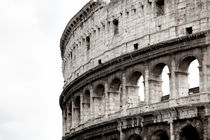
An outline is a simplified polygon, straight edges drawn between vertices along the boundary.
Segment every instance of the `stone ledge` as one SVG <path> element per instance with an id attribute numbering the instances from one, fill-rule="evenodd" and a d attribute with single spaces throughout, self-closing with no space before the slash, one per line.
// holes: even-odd
<path id="1" fill-rule="evenodd" d="M 99 126 L 104 125 L 111 122 L 114 122 L 120 119 L 124 119 L 129 118 L 135 116 L 144 116 L 150 114 L 154 114 L 154 112 L 161 112 L 163 113 L 168 111 L 170 112 L 174 110 L 180 110 L 182 113 L 184 108 L 185 111 L 188 107 L 193 107 L 199 106 L 205 104 L 209 104 L 210 102 L 210 93 L 198 93 L 200 94 L 195 94 L 184 97 L 182 97 L 178 99 L 171 99 L 167 101 L 156 103 L 149 105 L 140 106 L 132 108 L 127 109 L 125 115 L 122 111 L 120 112 L 109 114 L 108 117 L 103 117 L 97 118 L 90 120 L 83 124 L 80 124 L 79 126 L 72 129 L 70 131 L 69 135 L 72 135 L 81 131 L 85 130 L 85 128 L 93 128 Z M 175 116 L 169 116 L 175 119 L 184 119 L 189 118 L 196 117 L 197 113 L 191 109 L 191 114 L 181 113 L 178 114 L 181 116 L 176 117 L 177 113 Z M 166 121 L 171 120 L 167 117 L 165 119 L 160 121 Z M 159 122 L 158 118 L 155 122 Z M 205 113 L 208 115 L 208 112 Z"/>

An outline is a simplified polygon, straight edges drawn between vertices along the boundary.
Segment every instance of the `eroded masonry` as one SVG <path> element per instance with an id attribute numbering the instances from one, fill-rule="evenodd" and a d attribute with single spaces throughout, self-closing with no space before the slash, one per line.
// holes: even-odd
<path id="1" fill-rule="evenodd" d="M 64 80 L 64 89 L 60 96 L 60 106 L 62 110 L 63 120 L 63 140 L 210 140 L 210 0 L 111 0 L 109 3 L 102 0 L 91 0 L 73 17 L 67 25 L 61 38 L 60 44 L 62 60 L 62 69 Z M 198 76 L 199 80 L 194 79 L 190 81 L 190 66 L 195 60 L 198 64 L 198 72 L 194 74 Z M 166 77 L 169 79 L 168 84 L 169 90 L 165 91 L 163 76 L 166 67 L 168 70 Z M 191 88 L 189 83 L 194 80 L 198 85 Z"/>

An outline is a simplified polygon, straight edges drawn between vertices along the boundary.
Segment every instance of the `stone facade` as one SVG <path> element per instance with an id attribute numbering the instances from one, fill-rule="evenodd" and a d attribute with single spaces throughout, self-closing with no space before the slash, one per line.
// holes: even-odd
<path id="1" fill-rule="evenodd" d="M 197 139 L 210 140 L 210 134 L 210 40 L 210 0 L 112 0 L 108 3 L 101 0 L 88 2 L 74 17 L 73 17 L 67 25 L 61 38 L 60 46 L 63 63 L 64 89 L 60 97 L 60 104 L 63 114 L 63 140 L 135 140 L 139 139 L 148 140 L 154 140 L 158 139 L 165 140 L 169 139 L 174 140 L 185 139 L 190 140 Z M 190 63 L 196 59 L 199 64 L 199 86 L 192 89 L 189 88 L 188 79 L 188 70 Z M 166 65 L 169 69 L 170 90 L 167 96 L 163 96 L 161 75 L 162 71 Z M 138 79 L 143 76 L 144 85 L 144 101 L 139 99 L 138 91 L 141 87 L 137 85 Z"/>

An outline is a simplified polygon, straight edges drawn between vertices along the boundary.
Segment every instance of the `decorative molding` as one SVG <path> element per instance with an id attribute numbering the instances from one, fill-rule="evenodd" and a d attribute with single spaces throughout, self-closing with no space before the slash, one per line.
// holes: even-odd
<path id="1" fill-rule="evenodd" d="M 99 79 L 106 77 L 107 74 L 111 74 L 117 71 L 120 71 L 122 66 L 125 68 L 127 68 L 139 63 L 144 63 L 149 60 L 162 56 L 172 53 L 189 50 L 195 48 L 202 48 L 202 47 L 207 45 L 205 41 L 206 41 L 205 37 L 209 30 L 207 31 L 198 33 L 179 38 L 178 38 L 163 42 L 143 48 L 137 51 L 132 52 L 113 59 L 98 66 L 84 73 L 75 79 L 65 87 L 60 97 L 60 104 L 61 108 L 65 103 L 71 96 L 72 94 L 83 87 L 89 83 L 90 83 Z M 189 40 L 197 40 L 196 42 L 192 44 Z"/>

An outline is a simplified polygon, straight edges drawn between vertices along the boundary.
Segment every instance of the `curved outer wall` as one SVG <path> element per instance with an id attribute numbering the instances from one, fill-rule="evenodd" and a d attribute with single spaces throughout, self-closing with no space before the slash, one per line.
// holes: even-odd
<path id="1" fill-rule="evenodd" d="M 67 25 L 61 38 L 60 46 L 63 63 L 62 68 L 64 80 L 64 89 L 60 97 L 60 104 L 63 114 L 63 139 L 101 139 L 114 140 L 118 139 L 122 140 L 133 139 L 154 139 L 161 136 L 165 139 L 180 139 L 182 136 L 186 138 L 184 128 L 188 129 L 195 128 L 198 134 L 201 139 L 210 139 L 210 116 L 209 118 L 210 110 L 209 104 L 210 98 L 210 49 L 209 45 L 210 41 L 210 0 L 204 0 L 112 0 L 109 4 L 100 0 L 89 2 L 73 17 Z M 199 87 L 195 89 L 189 89 L 187 82 L 187 70 L 190 63 L 193 59 L 197 59 L 199 63 Z M 166 98 L 162 95 L 160 78 L 162 69 L 165 65 L 169 67 L 170 93 Z M 138 88 L 136 81 L 140 76 L 144 76 L 144 101 L 139 101 L 137 92 Z"/>

